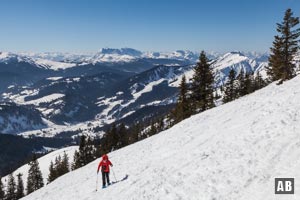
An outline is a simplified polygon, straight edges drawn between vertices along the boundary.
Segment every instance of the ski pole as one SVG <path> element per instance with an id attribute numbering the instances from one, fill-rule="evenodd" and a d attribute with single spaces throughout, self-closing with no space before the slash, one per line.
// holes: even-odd
<path id="1" fill-rule="evenodd" d="M 96 186 L 96 190 L 97 192 L 98 184 L 98 173 L 97 173 Z"/>
<path id="2" fill-rule="evenodd" d="M 117 182 L 117 180 L 113 169 L 111 168 L 116 182 Z"/>

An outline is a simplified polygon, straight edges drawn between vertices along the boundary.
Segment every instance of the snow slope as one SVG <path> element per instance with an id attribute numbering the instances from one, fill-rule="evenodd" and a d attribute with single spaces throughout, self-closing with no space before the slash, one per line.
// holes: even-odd
<path id="1" fill-rule="evenodd" d="M 73 159 L 75 151 L 78 149 L 78 146 L 72 146 L 64 148 L 52 152 L 38 159 L 39 164 L 44 180 L 44 184 L 46 184 L 49 173 L 49 168 L 51 160 L 53 162 L 54 162 L 56 157 L 58 157 L 60 154 L 61 158 L 64 154 L 65 151 L 67 155 L 68 155 L 70 164 L 72 161 L 73 163 Z M 23 176 L 24 186 L 26 189 L 29 166 L 28 164 L 25 165 L 19 168 L 15 171 L 13 173 L 16 181 L 17 179 L 17 174 L 21 173 Z M 8 176 L 6 176 L 2 178 L 3 183 L 6 185 L 8 180 Z M 47 149 L 47 147 L 44 148 Z"/>
<path id="2" fill-rule="evenodd" d="M 273 84 L 252 94 L 230 103 L 215 108 L 187 119 L 168 130 L 132 145 L 111 153 L 109 157 L 114 165 L 113 169 L 119 182 L 103 190 L 95 192 L 96 174 L 96 168 L 99 160 L 62 177 L 45 187 L 24 198 L 24 200 L 49 200 L 62 199 L 66 200 L 83 199 L 87 200 L 110 199 L 139 200 L 143 199 L 150 200 L 166 199 L 175 200 L 179 199 L 206 200 L 261 200 L 293 200 L 300 199 L 300 187 L 299 183 L 300 177 L 300 106 L 299 102 L 300 96 L 300 76 L 279 86 Z M 295 189 L 296 195 L 274 195 L 274 177 L 294 177 L 296 185 Z M 110 178 L 114 180 L 112 173 Z"/>

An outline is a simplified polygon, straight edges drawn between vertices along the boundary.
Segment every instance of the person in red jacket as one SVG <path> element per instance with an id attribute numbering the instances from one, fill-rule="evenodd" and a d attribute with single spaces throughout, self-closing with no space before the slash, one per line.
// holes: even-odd
<path id="1" fill-rule="evenodd" d="M 110 184 L 109 176 L 110 168 L 108 167 L 113 166 L 109 159 L 108 160 L 108 156 L 106 154 L 102 156 L 102 159 L 98 166 L 97 173 L 98 175 L 99 171 L 99 170 L 101 166 L 102 178 L 103 184 L 103 188 L 106 187 L 106 181 L 109 186 Z"/>

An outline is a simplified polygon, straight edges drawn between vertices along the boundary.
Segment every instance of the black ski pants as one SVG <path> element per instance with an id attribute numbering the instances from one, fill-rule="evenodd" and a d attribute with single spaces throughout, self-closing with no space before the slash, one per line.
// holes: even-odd
<path id="1" fill-rule="evenodd" d="M 106 181 L 109 186 L 110 182 L 109 177 L 109 172 L 102 172 L 102 176 L 103 186 L 106 186 Z"/>

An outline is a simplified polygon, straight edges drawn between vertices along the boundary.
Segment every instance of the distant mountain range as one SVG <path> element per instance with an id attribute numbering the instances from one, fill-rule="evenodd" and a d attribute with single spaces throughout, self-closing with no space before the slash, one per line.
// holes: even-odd
<path id="1" fill-rule="evenodd" d="M 29 63 L 37 66 L 41 68 L 56 70 L 61 70 L 78 66 L 92 64 L 122 63 L 131 62 L 141 59 L 154 59 L 158 60 L 162 59 L 171 60 L 179 60 L 193 63 L 197 61 L 199 56 L 199 52 L 197 52 L 186 50 L 179 50 L 172 52 L 143 52 L 135 49 L 129 48 L 114 49 L 110 48 L 101 48 L 98 52 L 94 53 L 85 53 L 81 54 L 69 53 L 51 52 L 47 53 L 20 53 L 0 52 L 0 63 L 9 63 L 15 61 Z M 244 55 L 252 59 L 257 59 L 261 58 L 264 60 L 268 55 L 267 53 L 245 52 Z M 215 59 L 223 54 L 215 52 L 208 52 L 207 54 L 210 59 Z"/>
<path id="2" fill-rule="evenodd" d="M 113 49 L 105 48 L 94 54 L 46 53 L 0 53 L 0 100 L 5 103 L 0 104 L 0 132 L 5 133 L 28 135 L 36 135 L 50 137 L 69 137 L 78 133 L 95 134 L 94 128 L 96 127 L 100 134 L 111 123 L 121 121 L 129 125 L 136 121 L 166 114 L 172 107 L 176 101 L 179 83 L 183 73 L 187 76 L 188 80 L 192 78 L 194 65 L 197 61 L 199 53 L 190 51 L 184 51 L 180 50 L 168 53 L 163 52 L 142 52 L 131 48 Z M 222 86 L 226 82 L 229 71 L 232 67 L 238 74 L 242 71 L 247 72 L 260 72 L 264 77 L 268 54 L 232 52 L 224 54 L 212 53 L 207 55 L 211 60 L 216 76 L 216 87 Z M 22 113 L 7 113 L 8 107 L 12 107 L 12 111 L 22 108 Z"/>

